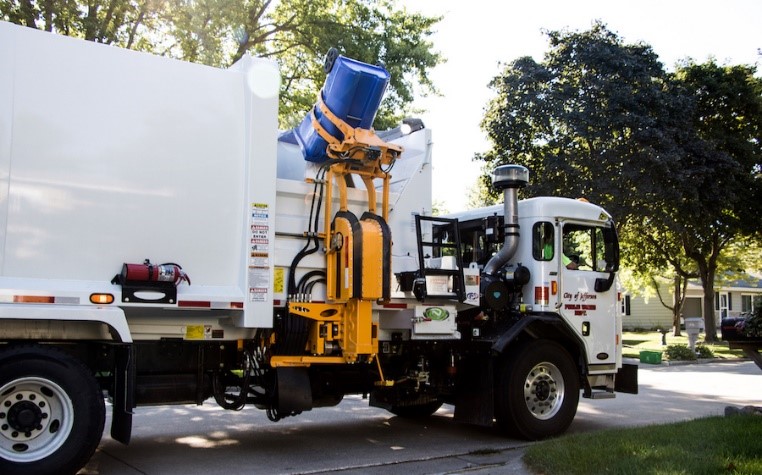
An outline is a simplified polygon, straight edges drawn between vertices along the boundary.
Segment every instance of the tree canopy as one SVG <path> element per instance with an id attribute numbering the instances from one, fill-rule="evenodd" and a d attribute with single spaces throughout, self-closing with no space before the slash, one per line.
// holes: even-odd
<path id="1" fill-rule="evenodd" d="M 541 63 L 527 57 L 513 61 L 490 83 L 497 96 L 489 103 L 482 125 L 493 145 L 490 151 L 478 157 L 492 165 L 512 162 L 527 166 L 536 177 L 526 190 L 531 195 L 549 194 L 585 198 L 606 207 L 617 220 L 624 243 L 624 259 L 642 272 L 670 272 L 683 278 L 699 276 L 703 283 L 707 338 L 714 338 L 713 285 L 723 250 L 735 240 L 759 235 L 761 227 L 759 202 L 762 185 L 760 170 L 762 83 L 751 66 L 720 66 L 711 61 L 705 64 L 683 63 L 674 74 L 667 72 L 650 46 L 641 43 L 629 45 L 599 22 L 585 32 L 549 32 L 550 49 Z"/>
<path id="2" fill-rule="evenodd" d="M 379 129 L 399 124 L 400 119 L 411 112 L 414 85 L 423 93 L 434 93 L 435 89 L 427 73 L 442 60 L 428 39 L 440 18 L 421 15 L 398 8 L 395 0 L 325 0 L 317 2 L 309 0 L 69 0 L 53 1 L 31 0 L 0 0 L 0 19 L 43 30 L 219 67 L 229 66 L 247 52 L 256 56 L 277 58 L 283 75 L 280 116 L 282 127 L 294 126 L 314 103 L 325 76 L 322 67 L 322 56 L 333 46 L 345 55 L 372 64 L 383 62 L 391 74 L 390 86 L 374 125 Z"/>

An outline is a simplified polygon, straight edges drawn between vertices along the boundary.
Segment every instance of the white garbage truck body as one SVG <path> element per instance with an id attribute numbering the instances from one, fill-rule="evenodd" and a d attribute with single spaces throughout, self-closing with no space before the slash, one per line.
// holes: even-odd
<path id="1" fill-rule="evenodd" d="M 613 395 L 615 378 L 622 368 L 616 287 L 599 292 L 588 287 L 615 274 L 612 265 L 580 278 L 562 273 L 559 254 L 541 262 L 541 272 L 527 258 L 531 240 L 519 246 L 522 265 L 547 284 L 512 282 L 507 273 L 518 265 L 510 257 L 489 275 L 459 240 L 447 252 L 439 235 L 460 223 L 428 221 L 431 214 L 431 132 L 425 128 L 406 135 L 401 128 L 379 133 L 383 153 L 399 153 L 388 167 L 375 168 L 369 182 L 349 160 L 327 161 L 331 166 L 305 161 L 294 132 L 280 133 L 277 122 L 279 75 L 276 63 L 247 56 L 225 71 L 0 23 L 0 472 L 76 472 L 89 458 L 100 440 L 104 419 L 103 392 L 113 403 L 112 437 L 127 444 L 135 407 L 151 404 L 202 403 L 211 396 L 224 408 L 237 409 L 248 403 L 266 409 L 273 420 L 339 402 L 345 393 L 370 393 L 372 403 L 404 416 L 432 414 L 443 402 L 456 405 L 456 418 L 469 422 L 517 427 L 525 437 L 537 438 L 563 431 L 573 419 L 580 386 L 587 396 Z M 523 359 L 527 350 L 549 376 L 534 383 L 550 413 L 524 406 L 515 414 L 503 402 L 523 367 L 510 361 Z M 531 208 L 545 215 L 527 217 L 526 227 L 538 220 L 558 226 L 565 220 L 547 216 L 565 202 L 570 215 L 580 210 L 569 200 Z M 484 281 L 509 281 L 509 301 L 486 306 Z M 599 230 L 613 230 L 609 215 L 594 205 L 584 203 L 585 222 Z M 462 222 L 501 221 L 503 213 L 487 210 Z M 341 228 L 355 235 L 354 255 L 341 241 Z M 323 177 L 328 168 L 349 163 L 341 178 Z M 369 276 L 383 280 L 378 295 L 365 287 Z M 492 227 L 478 224 L 468 236 L 478 240 Z M 352 264 L 361 260 L 384 263 L 383 270 Z M 574 279 L 575 292 L 567 299 L 563 286 Z M 364 164 L 379 150 L 376 145 L 366 148 Z M 566 402 L 553 397 L 560 381 Z"/>

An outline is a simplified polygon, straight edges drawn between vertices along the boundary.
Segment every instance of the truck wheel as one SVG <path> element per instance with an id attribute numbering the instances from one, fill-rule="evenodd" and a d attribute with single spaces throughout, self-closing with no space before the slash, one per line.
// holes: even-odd
<path id="1" fill-rule="evenodd" d="M 528 343 L 511 352 L 508 359 L 499 371 L 495 405 L 497 420 L 500 427 L 507 432 L 527 439 L 536 440 L 563 433 L 571 423 L 576 414 L 580 389 L 578 371 L 576 365 L 567 351 L 557 343 L 545 339 Z"/>
<path id="2" fill-rule="evenodd" d="M 80 361 L 54 348 L 37 346 L 12 347 L 0 354 L 0 474 L 63 474 L 74 473 L 85 465 L 96 449 L 102 435 L 105 418 L 105 409 L 103 397 L 97 382 L 88 369 Z"/>
<path id="3" fill-rule="evenodd" d="M 443 404 L 441 401 L 434 401 L 428 403 L 410 406 L 391 406 L 390 412 L 401 418 L 413 419 L 420 418 L 425 418 L 430 416 L 436 412 Z"/>

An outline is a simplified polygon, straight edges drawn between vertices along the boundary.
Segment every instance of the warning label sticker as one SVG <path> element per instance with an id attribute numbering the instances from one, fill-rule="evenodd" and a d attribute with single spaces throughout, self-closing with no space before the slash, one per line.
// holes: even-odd
<path id="1" fill-rule="evenodd" d="M 252 252 L 250 258 L 249 265 L 253 267 L 269 267 L 269 254 L 267 253 L 256 252 Z"/>
<path id="2" fill-rule="evenodd" d="M 267 296 L 270 285 L 270 268 L 249 267 L 249 300 L 252 302 L 263 302 L 267 300 Z"/>
<path id="3" fill-rule="evenodd" d="M 252 203 L 250 211 L 250 228 L 251 232 L 248 277 L 249 302 L 267 302 L 270 293 L 271 273 L 269 254 L 270 250 L 270 226 L 269 222 L 270 214 L 270 206 L 265 203 Z"/>
<path id="4" fill-rule="evenodd" d="M 274 267 L 273 289 L 274 293 L 283 293 L 285 290 L 285 268 L 281 267 Z"/>
<path id="5" fill-rule="evenodd" d="M 211 325 L 185 325 L 184 338 L 186 340 L 200 340 L 207 339 L 211 338 L 212 330 Z"/>

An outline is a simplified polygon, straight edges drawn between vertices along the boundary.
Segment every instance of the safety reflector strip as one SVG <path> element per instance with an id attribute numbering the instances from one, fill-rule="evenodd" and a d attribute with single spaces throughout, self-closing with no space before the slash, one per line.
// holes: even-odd
<path id="1" fill-rule="evenodd" d="M 34 295 L 4 295 L 0 297 L 0 303 L 22 303 L 45 304 L 60 304 L 77 305 L 81 302 L 79 297 L 58 297 Z"/>
<path id="2" fill-rule="evenodd" d="M 386 304 L 381 305 L 383 308 L 394 309 L 407 309 L 409 305 L 402 303 L 390 303 Z"/>
<path id="3" fill-rule="evenodd" d="M 189 308 L 211 308 L 211 302 L 207 301 L 178 301 L 178 307 Z"/>
<path id="4" fill-rule="evenodd" d="M 13 303 L 38 303 L 51 304 L 55 303 L 55 298 L 48 296 L 20 296 L 18 295 L 13 297 Z"/>
<path id="5" fill-rule="evenodd" d="M 182 300 L 178 302 L 178 307 L 185 308 L 200 308 L 223 309 L 243 309 L 243 302 L 222 302 L 200 301 L 190 301 Z"/>

